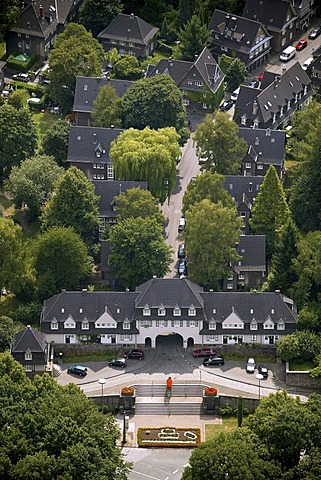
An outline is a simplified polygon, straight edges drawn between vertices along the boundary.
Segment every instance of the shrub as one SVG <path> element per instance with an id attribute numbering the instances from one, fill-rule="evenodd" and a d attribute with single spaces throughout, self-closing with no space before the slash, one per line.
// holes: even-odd
<path id="1" fill-rule="evenodd" d="M 169 56 L 173 55 L 173 51 L 172 47 L 171 47 L 164 43 L 160 41 L 158 41 L 156 45 L 156 47 L 157 51 L 169 57 Z"/>
<path id="2" fill-rule="evenodd" d="M 6 68 L 10 69 L 10 68 L 18 72 L 22 73 L 26 73 L 33 66 L 38 62 L 39 62 L 39 56 L 37 55 L 33 55 L 30 57 L 24 62 L 15 59 L 15 56 L 19 55 L 19 53 L 14 54 L 16 55 L 11 55 L 7 58 L 6 62 L 7 62 Z"/>

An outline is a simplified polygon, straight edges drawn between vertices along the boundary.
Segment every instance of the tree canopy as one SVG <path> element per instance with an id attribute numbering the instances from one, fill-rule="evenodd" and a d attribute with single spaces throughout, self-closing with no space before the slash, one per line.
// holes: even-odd
<path id="1" fill-rule="evenodd" d="M 153 218 L 132 217 L 121 221 L 111 227 L 109 230 L 108 240 L 111 252 L 110 261 L 117 269 L 117 277 L 121 282 L 123 286 L 133 289 L 138 285 L 152 278 L 153 276 L 162 277 L 167 273 L 171 260 L 172 249 L 164 242 L 162 231 L 162 226 Z"/>
<path id="2" fill-rule="evenodd" d="M 144 190 L 140 188 L 132 188 L 115 197 L 114 200 L 116 206 L 117 216 L 118 220 L 123 220 L 127 218 L 136 218 L 140 217 L 145 218 L 155 218 L 159 224 L 163 224 L 164 220 L 164 217 L 159 209 L 157 201 L 148 190 Z"/>
<path id="3" fill-rule="evenodd" d="M 45 229 L 55 226 L 73 227 L 76 233 L 78 233 L 87 245 L 91 246 L 95 239 L 99 223 L 98 216 L 98 203 L 99 197 L 95 195 L 93 184 L 87 180 L 83 172 L 76 167 L 72 167 L 58 178 L 54 185 L 54 194 L 50 195 L 49 200 L 45 207 L 41 218 L 42 226 Z"/>
<path id="4" fill-rule="evenodd" d="M 124 55 L 114 64 L 113 69 L 113 74 L 116 78 L 121 79 L 136 80 L 144 76 L 144 72 L 140 66 L 138 59 L 136 57 L 129 55 Z"/>
<path id="5" fill-rule="evenodd" d="M 216 112 L 214 116 L 210 115 L 206 115 L 204 122 L 198 125 L 194 138 L 196 145 L 197 157 L 206 159 L 202 165 L 202 169 L 213 172 L 219 173 L 223 175 L 228 175 L 239 174 L 241 163 L 246 153 L 248 147 L 246 141 L 238 137 L 238 127 L 236 123 L 230 120 L 227 112 Z"/>
<path id="6" fill-rule="evenodd" d="M 70 126 L 68 122 L 64 120 L 59 120 L 49 127 L 44 136 L 42 140 L 42 151 L 45 155 L 49 155 L 53 156 L 58 165 L 64 165 L 67 159 L 69 134 Z"/>
<path id="7" fill-rule="evenodd" d="M 23 328 L 23 325 L 17 322 L 14 322 L 10 317 L 4 316 L 0 316 L 0 352 L 4 352 L 4 351 L 9 349 L 11 345 L 11 343 L 15 334 Z"/>
<path id="8" fill-rule="evenodd" d="M 115 88 L 108 84 L 102 86 L 96 98 L 93 103 L 93 110 L 91 116 L 94 126 L 98 127 L 102 127 L 109 128 L 113 125 L 116 127 L 121 127 L 121 115 L 122 101 L 117 95 Z"/>
<path id="9" fill-rule="evenodd" d="M 226 75 L 225 79 L 227 83 L 227 87 L 229 91 L 233 91 L 237 88 L 243 83 L 245 79 L 247 74 L 247 70 L 246 67 L 242 61 L 237 58 L 235 58 L 230 64 L 227 68 Z"/>
<path id="10" fill-rule="evenodd" d="M 199 55 L 207 44 L 209 37 L 209 32 L 206 25 L 202 25 L 199 15 L 193 15 L 189 21 L 181 28 L 178 37 L 180 41 L 179 50 L 179 55 L 182 60 L 194 62 L 195 60 L 195 56 Z"/>
<path id="11" fill-rule="evenodd" d="M 176 166 L 177 160 L 180 154 L 180 149 L 178 143 L 178 135 L 174 128 L 164 128 L 157 130 L 153 130 L 147 127 L 143 130 L 136 130 L 131 128 L 123 132 L 112 143 L 110 149 L 110 157 L 112 160 L 115 173 L 115 178 L 121 180 L 148 181 L 148 187 L 153 196 L 163 202 L 172 191 L 174 187 L 176 179 Z"/>
<path id="12" fill-rule="evenodd" d="M 84 0 L 80 10 L 80 23 L 82 23 L 87 30 L 91 31 L 94 37 L 97 37 L 100 32 L 108 25 L 109 25 L 114 18 L 122 11 L 122 5 L 120 0 Z"/>
<path id="13" fill-rule="evenodd" d="M 5 35 L 8 30 L 14 26 L 19 16 L 20 10 L 20 0 L 2 0 L 1 4 L 0 17 L 0 40 L 2 43 L 5 39 Z"/>
<path id="14" fill-rule="evenodd" d="M 23 269 L 23 252 L 22 231 L 21 227 L 17 225 L 10 219 L 0 217 L 0 290 L 5 287 L 6 288 L 14 291 L 17 280 L 22 273 Z"/>

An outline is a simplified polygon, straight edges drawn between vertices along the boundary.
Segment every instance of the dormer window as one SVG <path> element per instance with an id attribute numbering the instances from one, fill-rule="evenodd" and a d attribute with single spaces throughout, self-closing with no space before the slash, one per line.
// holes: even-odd
<path id="1" fill-rule="evenodd" d="M 213 308 L 212 312 L 213 310 L 213 314 L 216 314 L 216 308 Z"/>
<path id="2" fill-rule="evenodd" d="M 32 354 L 29 348 L 28 348 L 25 353 L 25 360 L 30 360 L 28 361 L 32 360 Z"/>
<path id="3" fill-rule="evenodd" d="M 191 305 L 188 310 L 188 316 L 196 316 L 196 310 L 194 306 L 192 305 Z"/>
<path id="4" fill-rule="evenodd" d="M 65 309 L 63 308 L 61 308 L 61 313 L 64 313 L 65 311 Z"/>
<path id="5" fill-rule="evenodd" d="M 121 312 L 120 308 L 117 308 L 116 311 L 117 314 L 120 314 L 120 310 Z"/>
<path id="6" fill-rule="evenodd" d="M 285 324 L 283 320 L 284 319 L 280 319 L 277 324 L 277 330 L 285 330 Z"/>
<path id="7" fill-rule="evenodd" d="M 181 310 L 179 306 L 175 306 L 174 310 L 173 311 L 173 316 L 181 316 Z"/>
<path id="8" fill-rule="evenodd" d="M 165 316 L 166 314 L 166 310 L 162 304 L 158 309 L 158 316 Z"/>
<path id="9" fill-rule="evenodd" d="M 143 316 L 150 316 L 151 314 L 151 310 L 149 306 L 148 305 L 145 305 L 144 309 L 143 307 Z"/>
<path id="10" fill-rule="evenodd" d="M 51 322 L 51 330 L 58 330 L 58 323 L 56 319 L 53 319 Z"/>
<path id="11" fill-rule="evenodd" d="M 87 91 L 88 87 L 89 86 L 85 84 L 84 87 L 84 91 Z"/>
<path id="12" fill-rule="evenodd" d="M 123 323 L 123 329 L 130 329 L 130 323 L 128 319 L 125 319 Z"/>
<path id="13" fill-rule="evenodd" d="M 81 308 L 79 308 L 79 313 L 82 314 L 83 313 L 83 309 Z"/>
<path id="14" fill-rule="evenodd" d="M 209 330 L 216 330 L 216 321 L 213 319 L 209 321 Z"/>
<path id="15" fill-rule="evenodd" d="M 253 315 L 254 311 L 251 307 L 250 312 L 251 315 L 252 313 Z"/>
<path id="16" fill-rule="evenodd" d="M 272 315 L 273 313 L 274 315 L 275 311 L 272 307 L 271 312 Z"/>
<path id="17" fill-rule="evenodd" d="M 255 319 L 254 317 L 251 321 L 250 326 L 250 330 L 256 330 L 258 329 L 258 325 L 256 320 Z"/>
<path id="18" fill-rule="evenodd" d="M 82 330 L 88 330 L 89 328 L 89 323 L 87 319 L 85 320 L 83 320 L 81 326 Z"/>

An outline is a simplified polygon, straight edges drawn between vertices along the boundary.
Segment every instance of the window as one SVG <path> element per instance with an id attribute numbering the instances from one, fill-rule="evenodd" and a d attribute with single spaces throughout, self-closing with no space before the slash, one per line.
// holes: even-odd
<path id="1" fill-rule="evenodd" d="M 205 103 L 203 103 L 203 109 L 207 109 L 207 104 Z"/>
<path id="2" fill-rule="evenodd" d="M 209 342 L 218 342 L 218 335 L 208 335 L 207 337 L 206 335 L 206 340 Z"/>
<path id="3" fill-rule="evenodd" d="M 190 103 L 190 101 L 188 99 L 184 98 L 183 100 L 183 104 L 184 106 L 188 106 Z"/>
<path id="4" fill-rule="evenodd" d="M 281 318 L 277 324 L 277 330 L 285 330 L 285 324 L 283 320 Z"/>
<path id="5" fill-rule="evenodd" d="M 143 310 L 143 316 L 149 316 L 151 315 L 151 311 L 148 305 L 145 305 L 144 309 Z"/>
<path id="6" fill-rule="evenodd" d="M 252 342 L 256 342 L 257 340 L 257 335 L 251 335 L 251 340 Z"/>
<path id="7" fill-rule="evenodd" d="M 99 174 L 93 173 L 93 179 L 98 180 L 104 180 L 105 176 L 104 178 L 104 174 Z"/>
<path id="8" fill-rule="evenodd" d="M 31 365 L 25 365 L 25 371 L 28 372 L 32 372 L 33 366 Z"/>
<path id="9" fill-rule="evenodd" d="M 243 274 L 239 274 L 241 275 L 238 275 L 238 280 L 240 281 L 244 281 L 245 280 L 245 276 Z"/>
<path id="10" fill-rule="evenodd" d="M 284 46 L 286 42 L 286 38 L 283 38 L 281 42 L 281 46 Z"/>
<path id="11" fill-rule="evenodd" d="M 181 316 L 181 309 L 177 306 L 176 306 L 173 311 L 173 315 L 176 316 Z"/>
<path id="12" fill-rule="evenodd" d="M 32 360 L 32 354 L 30 350 L 28 349 L 25 353 L 25 357 L 24 355 L 25 360 Z"/>
<path id="13" fill-rule="evenodd" d="M 61 308 L 61 313 L 64 313 L 65 312 L 64 308 Z"/>
<path id="14" fill-rule="evenodd" d="M 186 326 L 189 327 L 197 327 L 198 325 L 198 321 L 196 320 L 187 320 L 186 322 Z"/>
<path id="15" fill-rule="evenodd" d="M 84 320 L 81 325 L 81 329 L 84 330 L 89 330 L 89 324 L 88 320 Z"/>
<path id="16" fill-rule="evenodd" d="M 227 283 L 227 289 L 233 289 L 233 283 Z"/>
<path id="17" fill-rule="evenodd" d="M 30 44 L 26 44 L 26 48 L 27 50 L 30 49 Z"/>
<path id="18" fill-rule="evenodd" d="M 263 164 L 257 164 L 257 169 L 259 170 L 263 170 Z"/>
<path id="19" fill-rule="evenodd" d="M 246 162 L 245 167 L 246 169 L 250 169 L 251 167 L 251 163 L 250 162 Z"/>
<path id="20" fill-rule="evenodd" d="M 127 319 L 127 321 L 124 321 L 123 324 L 123 329 L 130 329 L 130 323 Z"/>
<path id="21" fill-rule="evenodd" d="M 274 329 L 274 324 L 271 322 L 267 322 L 269 323 L 264 323 L 263 328 L 266 329 Z"/>
<path id="22" fill-rule="evenodd" d="M 156 320 L 156 327 L 167 327 L 168 325 L 168 321 L 166 320 Z"/>
<path id="23" fill-rule="evenodd" d="M 252 309 L 250 309 L 250 314 L 253 314 L 254 312 L 254 310 Z"/>
<path id="24" fill-rule="evenodd" d="M 210 321 L 209 324 L 209 330 L 216 330 L 216 322 L 214 321 Z"/>
<path id="25" fill-rule="evenodd" d="M 203 82 L 198 80 L 199 81 L 195 81 L 195 85 L 200 87 L 204 85 L 204 83 Z"/>
<path id="26" fill-rule="evenodd" d="M 21 48 L 22 48 L 22 43 L 20 40 L 18 43 L 18 47 Z"/>
<path id="27" fill-rule="evenodd" d="M 58 324 L 57 320 L 53 320 L 51 323 L 51 330 L 58 330 Z"/>
<path id="28" fill-rule="evenodd" d="M 192 85 L 193 84 L 192 80 L 187 80 L 188 85 Z"/>
<path id="29" fill-rule="evenodd" d="M 93 163 L 93 168 L 96 169 L 104 169 L 104 164 L 102 163 Z"/>
<path id="30" fill-rule="evenodd" d="M 64 328 L 76 328 L 76 323 L 72 320 L 66 320 L 68 321 L 64 322 Z"/>
<path id="31" fill-rule="evenodd" d="M 174 327 L 180 327 L 180 320 L 176 319 L 171 321 L 171 326 Z"/>
<path id="32" fill-rule="evenodd" d="M 158 309 L 158 316 L 165 316 L 166 314 L 166 309 L 162 306 L 161 305 Z"/>
<path id="33" fill-rule="evenodd" d="M 228 48 L 224 46 L 221 46 L 221 51 L 223 51 L 228 52 Z"/>
<path id="34" fill-rule="evenodd" d="M 121 335 L 120 337 L 121 341 L 132 341 L 132 336 L 131 334 L 127 334 L 125 335 Z"/>
<path id="35" fill-rule="evenodd" d="M 108 180 L 113 179 L 114 179 L 114 173 L 112 164 L 107 164 L 107 176 Z"/>
<path id="36" fill-rule="evenodd" d="M 194 306 L 192 305 L 191 305 L 188 310 L 188 315 L 191 316 L 196 316 L 196 310 Z"/>
<path id="37" fill-rule="evenodd" d="M 150 320 L 141 320 L 141 327 L 147 327 L 147 328 L 152 326 L 152 321 Z"/>
<path id="38" fill-rule="evenodd" d="M 84 91 L 87 91 L 88 87 L 89 86 L 85 84 L 84 87 Z"/>
<path id="39" fill-rule="evenodd" d="M 250 324 L 250 330 L 258 330 L 258 325 L 255 319 L 252 319 L 251 323 Z"/>
<path id="40" fill-rule="evenodd" d="M 242 217 L 246 217 L 246 212 L 242 211 L 241 213 L 240 211 L 240 216 Z"/>

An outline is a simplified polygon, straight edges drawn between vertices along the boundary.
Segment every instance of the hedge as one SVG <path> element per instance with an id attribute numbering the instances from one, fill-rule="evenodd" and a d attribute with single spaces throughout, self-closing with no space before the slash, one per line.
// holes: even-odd
<path id="1" fill-rule="evenodd" d="M 20 72 L 24 73 L 28 72 L 31 68 L 33 66 L 38 62 L 40 61 L 40 57 L 37 55 L 32 55 L 26 62 L 22 62 L 18 60 L 15 59 L 15 56 L 19 55 L 19 53 L 15 54 L 17 55 L 10 55 L 6 60 L 7 63 L 6 68 L 12 69 L 16 71 L 22 73 Z"/>

